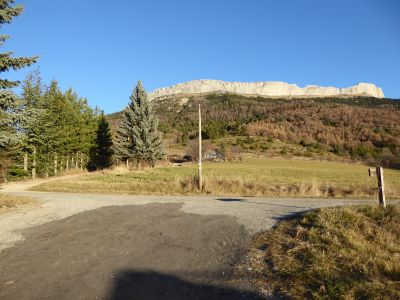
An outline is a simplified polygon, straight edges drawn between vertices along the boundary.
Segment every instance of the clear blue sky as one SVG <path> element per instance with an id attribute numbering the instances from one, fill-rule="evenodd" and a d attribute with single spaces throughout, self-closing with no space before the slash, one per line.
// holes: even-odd
<path id="1" fill-rule="evenodd" d="M 72 86 L 79 94 L 88 98 L 91 105 L 98 105 L 108 113 L 120 110 L 126 105 L 132 88 L 138 79 L 142 80 L 147 90 L 195 79 L 217 79 L 231 81 L 284 81 L 302 86 L 312 84 L 346 87 L 361 82 L 372 82 L 383 88 L 386 97 L 400 98 L 400 1 L 394 0 L 206 0 L 199 1 L 177 0 L 106 1 L 98 0 L 17 0 L 25 6 L 25 12 L 10 25 L 3 26 L 2 31 L 13 36 L 1 50 L 14 50 L 16 55 L 40 55 L 39 64 L 42 76 L 46 82 L 56 78 L 63 89 Z M 24 78 L 26 71 L 20 71 L 15 74 L 10 74 L 10 78 Z"/>

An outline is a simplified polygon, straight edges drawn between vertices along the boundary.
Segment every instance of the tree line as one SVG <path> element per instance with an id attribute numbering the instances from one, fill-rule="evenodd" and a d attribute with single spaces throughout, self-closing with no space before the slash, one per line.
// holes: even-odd
<path id="1" fill-rule="evenodd" d="M 126 109 L 114 142 L 109 123 L 103 113 L 97 108 L 93 109 L 89 105 L 87 99 L 80 96 L 71 88 L 63 92 L 59 87 L 57 81 L 53 80 L 47 85 L 42 82 L 39 72 L 35 71 L 29 74 L 22 84 L 18 81 L 11 81 L 5 78 L 0 78 L 0 181 L 6 181 L 8 176 L 33 176 L 31 177 L 57 175 L 71 169 L 82 169 L 96 170 L 110 167 L 115 159 L 135 160 L 138 166 L 140 162 L 147 162 L 153 167 L 156 160 L 163 158 L 164 154 L 161 134 L 157 131 L 158 120 L 154 115 L 151 104 L 140 81 L 134 89 L 130 98 L 130 102 Z M 12 52 L 0 53 L 0 74 L 12 70 L 17 70 L 30 66 L 38 61 L 38 57 L 14 57 Z M 0 26 L 11 23 L 13 18 L 21 14 L 24 8 L 20 5 L 14 6 L 14 0 L 0 1 Z M 0 47 L 8 39 L 9 35 L 1 34 L 0 39 Z M 22 85 L 22 92 L 20 96 L 13 92 L 13 88 Z"/>
<path id="2" fill-rule="evenodd" d="M 88 104 L 87 99 L 78 96 L 72 89 L 62 92 L 54 79 L 48 86 L 43 86 L 40 77 L 32 73 L 22 84 L 22 94 L 20 98 L 20 112 L 22 116 L 20 127 L 16 130 L 21 132 L 23 137 L 20 142 L 19 152 L 24 152 L 25 157 L 33 163 L 29 166 L 26 165 L 26 158 L 24 163 L 24 171 L 31 168 L 35 178 L 35 173 L 46 176 L 50 174 L 56 175 L 61 171 L 73 168 L 85 168 L 89 161 L 89 155 L 95 141 L 95 135 L 98 125 L 100 110 L 91 108 Z"/>
<path id="3" fill-rule="evenodd" d="M 171 144 L 178 143 L 184 146 L 188 145 L 197 138 L 197 110 L 198 102 L 202 104 L 204 124 L 202 134 L 204 139 L 219 142 L 234 137 L 252 138 L 256 137 L 270 141 L 279 140 L 285 143 L 300 145 L 305 148 L 315 149 L 325 153 L 329 152 L 344 157 L 361 160 L 372 160 L 379 161 L 383 158 L 388 163 L 400 163 L 400 100 L 378 99 L 370 97 L 356 97 L 350 98 L 338 97 L 301 99 L 249 97 L 233 94 L 210 94 L 208 95 L 192 95 L 183 106 L 180 97 L 172 97 L 155 101 L 154 109 L 160 120 L 160 129 Z M 115 114 L 111 116 L 111 122 L 119 123 L 120 115 Z"/>

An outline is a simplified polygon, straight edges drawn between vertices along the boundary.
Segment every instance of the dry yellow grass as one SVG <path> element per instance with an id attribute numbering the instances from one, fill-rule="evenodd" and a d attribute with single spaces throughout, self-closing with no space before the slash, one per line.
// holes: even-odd
<path id="1" fill-rule="evenodd" d="M 372 198 L 376 197 L 377 187 L 376 178 L 368 177 L 368 167 L 363 165 L 332 162 L 264 159 L 260 158 L 246 158 L 243 163 L 205 163 L 203 167 L 203 176 L 204 180 L 203 193 L 207 194 L 233 196 L 269 196 L 292 197 L 335 197 Z M 40 191 L 111 193 L 136 194 L 168 194 L 172 195 L 189 194 L 199 194 L 196 183 L 197 164 L 185 164 L 179 167 L 175 166 L 164 166 L 159 168 L 128 172 L 124 169 L 114 170 L 82 176 L 65 180 L 50 182 L 33 188 Z M 400 170 L 385 170 L 386 194 L 388 198 L 400 198 Z"/>
<path id="2" fill-rule="evenodd" d="M 37 202 L 33 199 L 27 197 L 23 197 L 5 194 L 0 194 L 0 212 L 4 211 L 11 208 L 14 208 L 21 205 L 33 204 Z"/>
<path id="3" fill-rule="evenodd" d="M 249 259 L 253 284 L 262 290 L 278 294 L 295 299 L 400 299 L 400 206 L 392 206 L 382 209 L 377 206 L 363 206 L 357 207 L 323 208 L 292 219 L 283 221 L 273 229 L 257 235 L 253 241 Z"/>

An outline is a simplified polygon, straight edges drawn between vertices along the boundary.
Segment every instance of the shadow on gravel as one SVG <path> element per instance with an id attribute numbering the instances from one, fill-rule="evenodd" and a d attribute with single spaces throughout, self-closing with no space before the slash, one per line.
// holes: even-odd
<path id="1" fill-rule="evenodd" d="M 304 209 L 308 209 L 308 207 L 301 206 L 297 206 L 280 204 L 264 202 L 260 202 L 248 201 L 247 199 L 235 198 L 218 198 L 215 200 L 225 202 L 234 202 L 249 203 L 254 204 L 265 205 L 274 206 L 291 208 Z"/>
<path id="2" fill-rule="evenodd" d="M 158 273 L 156 272 L 141 272 L 129 270 L 118 273 L 108 299 L 113 300 L 124 300 L 133 299 L 137 300 L 170 299 L 242 299 L 266 299 L 253 292 L 240 290 L 228 287 L 221 287 L 212 285 L 198 284 L 186 281 L 172 275 Z"/>
<path id="3" fill-rule="evenodd" d="M 226 202 L 248 202 L 244 199 L 236 198 L 219 198 L 215 200 Z"/>
<path id="4" fill-rule="evenodd" d="M 298 218 L 302 216 L 309 211 L 313 209 L 309 209 L 305 211 L 295 212 L 293 212 L 281 215 L 274 217 L 271 218 L 276 221 L 276 225 L 274 227 L 280 222 L 287 220 L 290 220 Z"/>

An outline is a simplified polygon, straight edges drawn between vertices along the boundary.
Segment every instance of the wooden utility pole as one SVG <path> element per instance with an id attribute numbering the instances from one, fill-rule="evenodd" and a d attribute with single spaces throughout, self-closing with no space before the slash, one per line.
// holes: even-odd
<path id="1" fill-rule="evenodd" d="M 369 176 L 373 176 L 375 175 L 377 177 L 378 185 L 379 203 L 381 207 L 385 208 L 386 206 L 385 196 L 384 191 L 384 184 L 383 169 L 381 166 L 377 166 L 379 167 L 369 169 Z"/>
<path id="2" fill-rule="evenodd" d="M 199 142 L 198 165 L 198 178 L 199 190 L 202 191 L 202 142 L 201 123 L 201 104 L 199 104 L 199 139 L 198 144 Z"/>
<path id="3" fill-rule="evenodd" d="M 32 179 L 35 180 L 36 178 L 36 146 L 34 146 L 33 151 L 33 156 L 32 171 Z"/>

